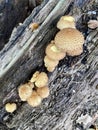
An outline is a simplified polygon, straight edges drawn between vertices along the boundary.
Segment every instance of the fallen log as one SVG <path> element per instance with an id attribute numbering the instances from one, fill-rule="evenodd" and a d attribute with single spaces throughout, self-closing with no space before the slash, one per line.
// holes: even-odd
<path id="1" fill-rule="evenodd" d="M 25 20 L 23 24 L 14 29 L 8 43 L 6 45 L 0 52 L 0 118 L 1 126 L 0 126 L 2 130 L 8 129 L 21 130 L 27 129 L 28 130 L 34 129 L 39 130 L 57 130 L 55 129 L 62 130 L 75 130 L 77 129 L 82 130 L 87 129 L 90 125 L 95 124 L 94 117 L 97 113 L 98 107 L 98 92 L 97 88 L 98 80 L 98 71 L 97 73 L 98 65 L 98 51 L 97 47 L 98 39 L 98 29 L 92 30 L 88 29 L 87 24 L 88 20 L 97 17 L 97 2 L 94 0 L 89 1 L 89 0 L 85 1 L 61 0 L 62 1 L 56 0 L 45 0 L 41 5 L 34 9 L 29 17 Z M 45 49 L 47 45 L 54 37 L 57 31 L 56 24 L 59 18 L 64 14 L 68 14 L 72 15 L 76 18 L 77 24 L 77 28 L 84 33 L 85 39 L 84 52 L 80 56 L 74 57 L 68 57 L 61 61 L 58 66 L 52 74 L 48 73 L 50 90 L 51 92 L 49 98 L 44 100 L 42 104 L 39 107 L 35 108 L 30 107 L 28 104 L 21 102 L 19 98 L 17 93 L 17 89 L 19 85 L 28 81 L 32 75 L 36 70 L 45 71 L 47 72 L 44 66 L 43 61 Z M 8 102 L 17 102 L 18 108 L 14 114 L 10 114 L 5 111 L 4 106 Z M 30 22 L 35 22 L 40 25 L 38 29 L 32 32 L 29 28 Z"/>

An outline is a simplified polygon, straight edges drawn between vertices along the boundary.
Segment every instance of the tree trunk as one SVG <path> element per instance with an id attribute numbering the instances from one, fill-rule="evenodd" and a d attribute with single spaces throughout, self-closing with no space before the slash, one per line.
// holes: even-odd
<path id="1" fill-rule="evenodd" d="M 96 19 L 98 14 L 97 9 L 98 2 L 95 0 L 44 0 L 42 4 L 34 9 L 27 19 L 25 20 L 23 24 L 14 29 L 8 43 L 6 45 L 0 52 L 0 120 L 1 124 L 0 128 L 3 130 L 65 130 L 86 130 L 89 126 L 98 124 L 97 120 L 98 104 L 98 69 L 98 51 L 97 47 L 98 39 L 98 28 L 92 30 L 87 27 L 87 22 L 91 19 Z M 56 24 L 60 17 L 65 14 L 68 14 L 74 16 L 76 20 L 77 24 L 77 28 L 83 33 L 85 37 L 84 52 L 80 56 L 74 57 L 65 57 L 59 64 L 53 73 L 48 73 L 45 69 L 43 61 L 45 54 L 45 49 L 49 41 L 53 40 L 55 35 L 59 31 L 56 27 Z M 21 102 L 17 93 L 17 89 L 19 85 L 24 83 L 28 81 L 36 70 L 44 71 L 47 72 L 49 79 L 50 96 L 42 102 L 42 103 L 39 107 L 35 108 L 30 107 L 27 103 Z M 19 108 L 12 114 L 7 113 L 4 108 L 4 105 L 8 102 L 16 102 Z M 39 28 L 33 32 L 29 29 L 29 25 L 31 22 L 35 22 L 39 24 Z"/>

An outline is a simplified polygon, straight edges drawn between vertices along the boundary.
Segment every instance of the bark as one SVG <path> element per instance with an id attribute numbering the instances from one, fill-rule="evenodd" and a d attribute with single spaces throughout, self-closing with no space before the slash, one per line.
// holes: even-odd
<path id="1" fill-rule="evenodd" d="M 11 34 L 14 27 L 19 25 L 20 22 L 21 24 L 30 13 L 32 9 L 41 3 L 41 0 L 32 0 L 32 2 L 29 1 L 31 0 L 20 0 L 22 1 L 18 0 L 0 0 L 0 51 L 8 41 L 9 38 Z"/>
<path id="2" fill-rule="evenodd" d="M 98 51 L 97 47 L 98 39 L 98 29 L 91 30 L 87 28 L 87 23 L 89 19 L 97 19 L 97 1 L 93 0 L 87 0 L 83 1 L 79 0 L 60 0 L 62 1 L 56 0 L 45 0 L 41 5 L 34 9 L 29 17 L 25 20 L 23 24 L 14 29 L 8 43 L 5 46 L 0 53 L 0 115 L 0 120 L 1 124 L 0 128 L 6 130 L 10 129 L 17 130 L 63 130 L 84 130 L 88 128 L 92 124 L 96 125 L 98 123 L 95 118 L 98 108 L 98 86 L 97 88 L 98 80 Z M 43 63 L 43 59 L 45 55 L 45 48 L 49 42 L 53 39 L 58 30 L 56 27 L 56 24 L 59 18 L 65 14 L 69 14 L 74 16 L 77 22 L 77 28 L 83 33 L 85 37 L 84 52 L 80 56 L 74 57 L 66 57 L 60 62 L 58 66 L 53 73 L 48 73 L 46 70 Z M 48 74 L 49 78 L 50 96 L 42 102 L 42 103 L 39 107 L 35 108 L 30 107 L 27 103 L 21 102 L 19 98 L 17 93 L 17 89 L 19 85 L 28 81 L 32 75 L 36 70 L 44 71 Z M 19 108 L 12 114 L 7 113 L 4 108 L 4 105 L 8 102 L 16 102 Z M 39 23 L 39 28 L 33 32 L 28 28 L 29 24 L 33 21 Z"/>

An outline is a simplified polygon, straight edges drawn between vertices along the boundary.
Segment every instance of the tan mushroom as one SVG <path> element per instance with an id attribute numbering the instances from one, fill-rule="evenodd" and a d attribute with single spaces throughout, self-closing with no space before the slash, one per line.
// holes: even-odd
<path id="1" fill-rule="evenodd" d="M 36 81 L 38 76 L 40 73 L 39 71 L 36 71 L 33 75 L 31 79 L 30 78 L 30 82 L 32 82 L 32 83 Z"/>
<path id="2" fill-rule="evenodd" d="M 41 104 L 42 98 L 34 91 L 33 91 L 31 96 L 27 99 L 27 103 L 33 107 L 35 107 Z"/>
<path id="3" fill-rule="evenodd" d="M 39 26 L 39 24 L 37 23 L 31 23 L 29 26 L 29 27 L 32 31 L 36 30 Z"/>
<path id="4" fill-rule="evenodd" d="M 47 46 L 46 50 L 46 54 L 50 59 L 55 60 L 59 60 L 63 59 L 66 55 L 66 53 L 61 51 L 62 50 L 58 49 L 59 48 L 54 45 L 56 44 L 51 43 Z"/>
<path id="5" fill-rule="evenodd" d="M 83 51 L 83 46 L 79 46 L 77 47 L 72 50 L 67 50 L 67 55 L 71 56 L 75 56 L 80 55 Z"/>
<path id="6" fill-rule="evenodd" d="M 46 73 L 45 72 L 41 72 L 38 76 L 38 77 L 35 83 L 36 87 L 43 87 L 47 85 L 48 83 L 48 77 Z"/>
<path id="7" fill-rule="evenodd" d="M 54 67 L 58 65 L 59 61 L 57 60 L 53 60 L 51 59 L 46 55 L 44 59 L 45 67 Z"/>
<path id="8" fill-rule="evenodd" d="M 63 29 L 56 34 L 55 39 L 55 45 L 61 50 L 67 53 L 68 55 L 73 56 L 80 55 L 83 51 L 83 49 L 84 37 L 82 33 L 76 29 L 72 28 L 65 28 L 67 29 Z"/>
<path id="9" fill-rule="evenodd" d="M 89 20 L 88 25 L 89 28 L 94 29 L 98 27 L 98 20 Z"/>
<path id="10" fill-rule="evenodd" d="M 49 89 L 46 85 L 45 87 L 39 88 L 37 90 L 37 94 L 42 98 L 47 98 L 49 95 Z"/>
<path id="11" fill-rule="evenodd" d="M 51 59 L 46 55 L 44 59 L 45 66 L 49 72 L 53 72 L 56 66 L 58 65 L 59 61 L 57 60 L 53 60 Z"/>
<path id="12" fill-rule="evenodd" d="M 65 28 L 76 28 L 75 25 L 75 21 L 74 17 L 67 15 L 66 16 L 62 16 L 60 19 L 57 24 L 57 28 L 61 30 Z"/>
<path id="13" fill-rule="evenodd" d="M 55 69 L 55 67 L 47 67 L 47 69 L 49 72 L 53 72 Z"/>
<path id="14" fill-rule="evenodd" d="M 32 88 L 30 83 L 28 84 L 27 82 L 26 84 L 20 85 L 18 89 L 19 96 L 22 101 L 26 101 L 28 97 L 29 98 L 31 95 L 33 90 L 32 89 L 34 86 L 32 82 Z"/>
<path id="15" fill-rule="evenodd" d="M 17 108 L 17 107 L 16 103 L 7 103 L 5 106 L 5 110 L 10 113 L 13 113 Z"/>

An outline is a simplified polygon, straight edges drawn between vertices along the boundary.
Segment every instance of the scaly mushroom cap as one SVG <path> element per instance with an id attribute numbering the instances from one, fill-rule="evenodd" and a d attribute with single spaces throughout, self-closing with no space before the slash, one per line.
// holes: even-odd
<path id="1" fill-rule="evenodd" d="M 48 77 L 46 73 L 45 72 L 41 72 L 38 76 L 38 77 L 35 83 L 36 87 L 43 87 L 47 85 L 48 81 Z"/>
<path id="2" fill-rule="evenodd" d="M 47 98 L 49 95 L 49 88 L 45 86 L 46 87 L 38 88 L 37 90 L 37 94 L 42 98 Z"/>
<path id="3" fill-rule="evenodd" d="M 44 59 L 45 67 L 54 67 L 58 65 L 59 61 L 57 60 L 53 60 L 51 59 L 46 55 Z"/>
<path id="4" fill-rule="evenodd" d="M 48 45 L 46 49 L 46 54 L 50 59 L 55 60 L 59 60 L 63 59 L 66 55 L 67 54 L 58 49 L 58 47 L 54 46 L 56 45 L 52 43 Z"/>
<path id="5" fill-rule="evenodd" d="M 72 28 L 67 28 L 65 29 L 64 29 L 58 32 L 55 37 L 55 43 L 58 48 L 65 52 L 69 51 L 68 52 L 68 54 L 71 50 L 71 52 L 77 49 L 78 49 L 78 45 L 80 49 L 80 46 L 82 46 L 84 42 L 84 37 L 82 33 L 76 29 Z M 75 56 L 77 53 L 75 55 L 75 53 L 74 51 Z"/>
<path id="6" fill-rule="evenodd" d="M 17 109 L 17 107 L 16 103 L 7 103 L 5 106 L 5 110 L 8 112 L 12 113 L 13 112 Z"/>
<path id="7" fill-rule="evenodd" d="M 40 73 L 39 71 L 36 71 L 33 75 L 31 79 L 30 78 L 30 82 L 32 82 L 32 83 L 36 81 L 38 76 Z"/>
<path id="8" fill-rule="evenodd" d="M 61 30 L 65 28 L 76 28 L 75 25 L 75 20 L 72 16 L 66 15 L 67 16 L 62 16 L 58 22 L 57 24 L 57 28 Z"/>
<path id="9" fill-rule="evenodd" d="M 75 56 L 80 55 L 83 51 L 83 46 L 77 46 L 79 47 L 72 49 L 74 50 L 67 50 L 67 55 L 71 56 Z"/>
<path id="10" fill-rule="evenodd" d="M 31 89 L 35 86 L 32 84 L 32 88 L 30 84 L 26 83 L 26 84 L 21 85 L 18 89 L 19 96 L 22 101 L 26 101 L 28 97 L 29 98 L 31 95 L 33 90 Z"/>
<path id="11" fill-rule="evenodd" d="M 47 69 L 49 72 L 53 72 L 55 69 L 55 67 L 47 67 Z"/>
<path id="12" fill-rule="evenodd" d="M 35 107 L 41 104 L 42 99 L 34 90 L 32 94 L 27 100 L 27 103 L 33 107 Z"/>

